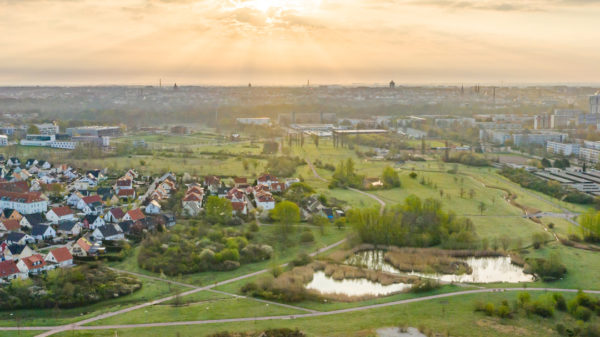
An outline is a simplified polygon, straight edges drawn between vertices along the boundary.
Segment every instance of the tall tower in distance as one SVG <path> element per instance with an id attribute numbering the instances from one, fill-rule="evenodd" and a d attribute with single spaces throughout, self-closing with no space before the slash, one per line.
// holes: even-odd
<path id="1" fill-rule="evenodd" d="M 600 91 L 599 91 L 594 94 L 595 95 L 590 96 L 589 100 L 590 104 L 590 113 L 593 114 L 600 114 Z"/>
<path id="2" fill-rule="evenodd" d="M 394 89 L 395 87 L 395 83 L 392 79 L 389 83 L 389 88 Z"/>

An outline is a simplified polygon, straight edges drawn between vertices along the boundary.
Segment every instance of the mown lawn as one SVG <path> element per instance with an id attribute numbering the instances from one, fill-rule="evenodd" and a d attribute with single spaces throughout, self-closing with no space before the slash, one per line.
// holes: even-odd
<path id="1" fill-rule="evenodd" d="M 190 295 L 195 297 L 192 302 L 182 306 L 164 305 L 157 305 L 136 310 L 120 315 L 89 323 L 93 325 L 132 324 L 145 323 L 200 320 L 208 320 L 230 318 L 274 316 L 305 313 L 305 311 L 292 309 L 272 304 L 268 304 L 248 299 L 240 298 L 207 292 L 202 292 Z M 182 297 L 181 300 L 186 302 L 186 297 Z"/>
<path id="2" fill-rule="evenodd" d="M 291 320 L 279 320 L 244 322 L 234 322 L 186 326 L 120 329 L 116 331 L 120 337 L 133 336 L 204 336 L 222 331 L 248 332 L 264 330 L 270 328 L 297 328 L 305 332 L 309 336 L 325 336 L 329 337 L 346 336 L 373 336 L 376 329 L 383 327 L 403 326 L 425 327 L 439 333 L 454 336 L 472 337 L 487 336 L 491 337 L 516 336 L 559 336 L 554 330 L 558 321 L 574 324 L 573 320 L 560 313 L 556 313 L 556 317 L 546 319 L 533 315 L 528 318 L 523 314 L 511 319 L 501 319 L 474 312 L 475 301 L 491 302 L 497 304 L 506 299 L 512 302 L 516 299 L 518 292 L 504 292 L 487 294 L 465 295 L 386 307 L 362 311 L 307 318 L 298 318 Z M 75 331 L 73 336 L 115 336 L 115 329 L 92 331 Z M 64 332 L 58 336 L 72 336 L 72 332 Z M 543 293 L 532 292 L 533 299 Z M 567 300 L 573 295 L 564 294 Z"/>

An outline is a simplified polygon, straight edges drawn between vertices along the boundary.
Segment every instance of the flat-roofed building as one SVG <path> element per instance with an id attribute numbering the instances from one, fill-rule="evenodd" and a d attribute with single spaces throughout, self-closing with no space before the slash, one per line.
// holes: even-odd
<path id="1" fill-rule="evenodd" d="M 579 144 L 571 143 L 563 143 L 552 141 L 548 141 L 546 144 L 546 150 L 551 153 L 558 154 L 565 156 L 578 155 L 580 146 Z"/>
<path id="2" fill-rule="evenodd" d="M 266 117 L 259 117 L 257 118 L 238 118 L 236 119 L 237 123 L 248 125 L 269 125 L 271 122 L 270 118 Z"/>

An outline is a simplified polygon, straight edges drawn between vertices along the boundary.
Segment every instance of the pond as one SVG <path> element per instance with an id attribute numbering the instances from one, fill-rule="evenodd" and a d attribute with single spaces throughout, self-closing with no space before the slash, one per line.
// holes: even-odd
<path id="1" fill-rule="evenodd" d="M 398 283 L 387 285 L 383 285 L 379 283 L 371 281 L 367 279 L 350 279 L 336 280 L 328 276 L 322 271 L 318 271 L 314 273 L 312 281 L 307 284 L 305 288 L 316 290 L 323 294 L 341 294 L 349 296 L 361 296 L 370 295 L 375 296 L 388 295 L 394 293 L 401 292 L 410 288 L 411 284 Z"/>
<path id="2" fill-rule="evenodd" d="M 505 282 L 509 283 L 532 282 L 534 279 L 533 275 L 524 273 L 522 268 L 511 263 L 510 257 L 502 257 L 485 257 L 481 258 L 471 257 L 463 260 L 474 270 L 471 274 L 456 275 L 452 274 L 433 274 L 417 273 L 413 272 L 408 274 L 427 278 L 431 278 L 450 283 L 486 283 Z M 384 260 L 385 251 L 381 250 L 360 251 L 349 258 L 346 263 L 352 265 L 361 265 L 373 270 L 378 270 L 393 273 L 402 273 Z"/>

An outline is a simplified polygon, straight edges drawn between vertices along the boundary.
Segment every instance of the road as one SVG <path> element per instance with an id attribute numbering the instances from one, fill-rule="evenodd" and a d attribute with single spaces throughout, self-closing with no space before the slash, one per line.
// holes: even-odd
<path id="1" fill-rule="evenodd" d="M 383 200 L 376 196 L 376 195 L 359 190 L 354 188 L 348 187 L 348 189 L 353 191 L 367 196 L 373 199 L 379 203 L 380 205 L 380 214 L 383 214 L 384 210 L 385 210 L 386 204 Z M 305 160 L 311 169 L 313 173 L 314 176 L 318 179 L 324 182 L 328 182 L 328 180 L 320 176 L 316 170 L 316 169 L 312 163 L 307 157 Z"/>
<path id="2" fill-rule="evenodd" d="M 514 291 L 532 291 L 555 292 L 564 292 L 575 293 L 579 290 L 573 289 L 549 288 L 490 288 L 482 289 L 468 290 L 450 293 L 427 296 L 384 303 L 324 312 L 313 312 L 305 314 L 274 316 L 251 317 L 207 320 L 168 322 L 133 324 L 106 325 L 92 326 L 81 326 L 80 322 L 74 324 L 62 326 L 58 329 L 51 330 L 43 333 L 37 336 L 46 336 L 63 331 L 76 330 L 102 330 L 161 327 L 188 325 L 199 325 L 221 323 L 246 322 L 272 320 L 290 320 L 300 318 L 320 317 L 367 310 L 432 300 L 474 294 Z M 34 331 L 45 330 L 49 327 L 21 327 L 20 330 Z M 591 294 L 600 294 L 600 291 L 594 290 L 584 290 L 584 292 Z M 14 327 L 8 327 L 1 330 L 10 331 L 15 331 L 20 328 Z"/>

